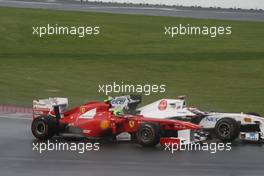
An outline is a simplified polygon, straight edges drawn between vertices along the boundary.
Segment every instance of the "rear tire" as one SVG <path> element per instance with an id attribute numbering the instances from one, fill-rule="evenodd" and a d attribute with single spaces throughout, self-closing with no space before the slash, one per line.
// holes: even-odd
<path id="1" fill-rule="evenodd" d="M 51 138 L 56 134 L 58 125 L 56 118 L 48 116 L 41 116 L 36 118 L 35 118 L 32 123 L 31 128 L 32 133 L 37 139 L 42 140 L 46 140 Z"/>
<path id="2" fill-rule="evenodd" d="M 223 118 L 219 120 L 218 121 L 215 126 L 215 133 L 218 139 L 219 139 L 225 142 L 231 142 L 237 138 L 240 132 L 239 125 L 236 120 L 235 120 L 231 118 Z"/>
<path id="3" fill-rule="evenodd" d="M 137 132 L 136 135 L 137 142 L 143 146 L 144 147 L 153 147 L 157 145 L 160 141 L 160 133 L 159 126 L 157 124 L 151 123 L 141 123 L 139 127 Z"/>

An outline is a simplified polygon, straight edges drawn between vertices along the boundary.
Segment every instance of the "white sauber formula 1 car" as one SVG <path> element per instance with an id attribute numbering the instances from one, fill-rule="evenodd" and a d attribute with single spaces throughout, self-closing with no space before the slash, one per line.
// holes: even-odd
<path id="1" fill-rule="evenodd" d="M 142 107 L 138 109 L 139 113 L 144 116 L 153 117 L 174 119 L 181 120 L 186 120 L 199 125 L 210 132 L 215 134 L 217 138 L 223 141 L 233 141 L 238 137 L 242 140 L 255 141 L 259 141 L 264 139 L 264 118 L 256 113 L 230 113 L 208 112 L 204 112 L 192 107 L 187 107 L 185 97 L 181 96 L 176 99 L 163 99 Z"/>
<path id="2" fill-rule="evenodd" d="M 180 96 L 175 99 L 162 99 L 137 109 L 135 108 L 137 104 L 142 101 L 137 98 L 132 100 L 129 95 L 125 96 L 115 97 L 112 101 L 114 106 L 118 107 L 122 107 L 131 111 L 136 109 L 136 112 L 146 117 L 161 118 L 173 119 L 187 121 L 197 124 L 203 127 L 204 130 L 208 131 L 214 136 L 223 141 L 232 141 L 239 137 L 240 140 L 247 141 L 264 141 L 264 118 L 256 113 L 230 113 L 208 112 L 203 112 L 196 108 L 191 107 L 187 107 L 185 98 L 184 96 Z"/>

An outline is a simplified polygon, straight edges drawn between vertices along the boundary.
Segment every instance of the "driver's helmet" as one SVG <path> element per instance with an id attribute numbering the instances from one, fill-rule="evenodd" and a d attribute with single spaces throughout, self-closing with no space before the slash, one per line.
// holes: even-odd
<path id="1" fill-rule="evenodd" d="M 124 115 L 124 113 L 123 108 L 117 108 L 113 110 L 113 114 L 117 116 Z"/>
<path id="2" fill-rule="evenodd" d="M 110 103 L 113 99 L 113 97 L 109 96 L 108 98 L 103 101 L 106 103 Z"/>

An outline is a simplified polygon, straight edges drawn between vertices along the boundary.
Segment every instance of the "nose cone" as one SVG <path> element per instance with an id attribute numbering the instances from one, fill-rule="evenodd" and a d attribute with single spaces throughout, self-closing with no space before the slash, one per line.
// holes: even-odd
<path id="1" fill-rule="evenodd" d="M 194 124 L 190 122 L 177 121 L 175 125 L 176 126 L 180 126 L 185 129 L 196 130 L 200 130 L 201 128 L 201 126 Z"/>

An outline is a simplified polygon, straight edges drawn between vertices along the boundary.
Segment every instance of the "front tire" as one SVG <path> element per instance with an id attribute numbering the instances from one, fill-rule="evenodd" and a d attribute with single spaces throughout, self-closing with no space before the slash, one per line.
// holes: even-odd
<path id="1" fill-rule="evenodd" d="M 51 138 L 56 134 L 57 130 L 57 120 L 53 117 L 45 116 L 42 116 L 35 118 L 32 123 L 31 128 L 32 133 L 37 139 L 42 140 L 46 140 Z"/>
<path id="2" fill-rule="evenodd" d="M 151 123 L 141 123 L 139 127 L 137 132 L 136 135 L 137 142 L 143 146 L 144 147 L 153 147 L 157 145 L 160 141 L 160 133 L 159 126 L 157 124 Z"/>
<path id="3" fill-rule="evenodd" d="M 235 120 L 231 118 L 223 118 L 219 120 L 218 121 L 215 126 L 215 133 L 218 139 L 219 139 L 225 142 L 231 142 L 237 138 L 240 132 L 239 125 L 236 120 Z"/>

